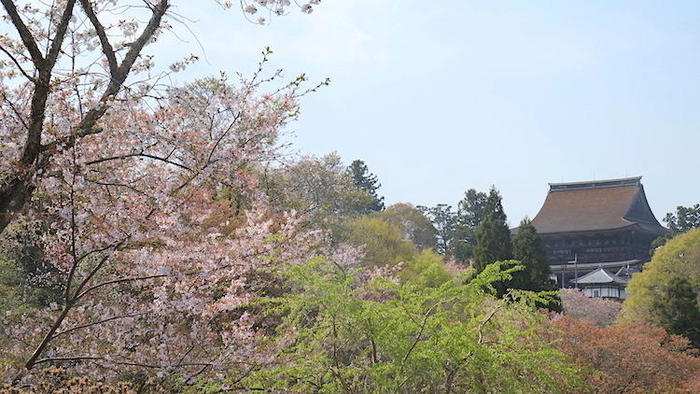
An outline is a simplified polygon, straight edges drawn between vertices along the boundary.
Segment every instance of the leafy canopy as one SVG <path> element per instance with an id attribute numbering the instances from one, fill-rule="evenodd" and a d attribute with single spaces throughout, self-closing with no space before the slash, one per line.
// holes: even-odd
<path id="1" fill-rule="evenodd" d="M 508 268 L 514 262 L 501 262 L 487 266 L 482 273 L 467 283 L 464 276 L 457 276 L 436 287 L 413 283 L 401 284 L 386 278 L 379 278 L 367 283 L 359 283 L 354 275 L 322 258 L 292 269 L 288 273 L 294 291 L 281 297 L 267 299 L 266 303 L 275 314 L 284 316 L 278 332 L 276 345 L 281 347 L 274 364 L 244 381 L 244 386 L 307 392 L 418 392 L 429 388 L 449 392 L 520 392 L 524 391 L 559 392 L 564 386 L 569 390 L 582 387 L 577 368 L 568 365 L 565 356 L 540 339 L 538 333 L 547 329 L 544 316 L 535 312 L 534 303 L 548 300 L 547 294 L 515 291 L 501 300 L 495 296 L 494 283 L 509 279 L 519 266 Z"/>
<path id="2" fill-rule="evenodd" d="M 629 284 L 628 289 L 630 296 L 624 303 L 621 318 L 623 322 L 643 321 L 658 325 L 675 334 L 684 335 L 693 342 L 696 347 L 700 347 L 700 304 L 698 300 L 700 293 L 700 229 L 694 229 L 673 239 L 657 251 L 641 273 L 635 274 Z"/>

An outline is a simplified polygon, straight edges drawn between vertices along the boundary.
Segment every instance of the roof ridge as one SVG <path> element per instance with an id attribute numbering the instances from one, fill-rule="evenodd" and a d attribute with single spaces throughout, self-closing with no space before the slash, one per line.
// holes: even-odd
<path id="1" fill-rule="evenodd" d="M 595 189 L 612 187 L 633 186 L 641 186 L 641 176 L 636 177 L 632 177 L 602 180 L 582 181 L 577 182 L 555 183 L 549 183 L 550 188 L 550 192 L 555 191 L 574 190 Z"/>

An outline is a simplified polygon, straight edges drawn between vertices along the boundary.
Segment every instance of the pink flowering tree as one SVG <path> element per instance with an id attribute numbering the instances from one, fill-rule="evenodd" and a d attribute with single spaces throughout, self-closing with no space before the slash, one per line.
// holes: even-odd
<path id="1" fill-rule="evenodd" d="M 562 306 L 563 314 L 574 319 L 590 320 L 598 326 L 603 327 L 613 324 L 622 307 L 621 303 L 611 300 L 596 298 L 591 298 L 585 295 L 582 291 L 574 289 L 565 289 L 560 291 L 560 297 Z"/>
<path id="2" fill-rule="evenodd" d="M 321 252 L 322 233 L 299 230 L 294 214 L 272 214 L 257 189 L 256 170 L 273 156 L 277 134 L 297 111 L 297 98 L 307 92 L 299 90 L 300 79 L 270 94 L 258 93 L 261 86 L 257 80 L 240 81 L 234 88 L 224 79 L 207 79 L 171 91 L 161 107 L 149 112 L 140 101 L 126 100 L 113 103 L 110 112 L 104 115 L 100 135 L 85 137 L 53 156 L 46 175 L 37 180 L 31 207 L 41 207 L 28 218 L 50 225 L 43 238 L 48 260 L 59 273 L 64 292 L 61 304 L 33 316 L 5 314 L 3 320 L 16 345 L 5 354 L 16 361 L 5 372 L 9 373 L 22 363 L 17 380 L 41 364 L 68 364 L 84 373 L 123 373 L 125 368 L 149 369 L 164 373 L 180 372 L 187 381 L 206 371 L 236 370 L 244 373 L 265 360 L 263 355 L 255 351 L 256 321 L 244 307 L 256 294 L 261 274 L 272 271 L 279 262 L 296 263 Z M 63 116 L 73 116 L 65 102 L 50 103 L 64 108 Z"/>
<path id="3" fill-rule="evenodd" d="M 15 221 L 34 223 L 42 230 L 46 259 L 53 268 L 62 293 L 61 302 L 31 314 L 6 311 L 0 323 L 12 346 L 0 350 L 0 376 L 7 382 L 31 381 L 33 371 L 45 365 L 61 365 L 78 373 L 105 376 L 152 371 L 163 376 L 176 372 L 186 383 L 205 373 L 247 373 L 266 360 L 263 352 L 255 350 L 259 321 L 245 305 L 264 289 L 277 264 L 299 262 L 323 251 L 323 235 L 299 228 L 296 215 L 272 213 L 257 186 L 256 172 L 275 155 L 277 136 L 298 112 L 298 99 L 313 89 L 302 89 L 303 77 L 265 91 L 280 75 L 262 76 L 262 66 L 270 52 L 266 50 L 260 69 L 251 78 L 231 81 L 225 77 L 201 80 L 179 89 L 163 84 L 167 76 L 195 59 L 188 58 L 158 73 L 151 58 L 142 51 L 169 27 L 170 0 L 146 1 L 138 8 L 115 1 L 63 0 L 44 5 L 18 6 L 10 0 L 0 0 L 16 33 L 0 36 L 2 83 L 0 87 L 0 234 Z M 257 1 L 262 6 L 284 8 L 291 5 L 288 1 Z M 133 18 L 115 21 L 105 15 L 134 12 Z M 137 23 L 147 14 L 146 23 Z"/>
<path id="4" fill-rule="evenodd" d="M 0 132 L 0 218 L 0 232 L 21 213 L 32 196 L 37 182 L 59 154 L 82 139 L 102 135 L 102 120 L 111 110 L 115 101 L 137 101 L 160 96 L 170 73 L 182 70 L 186 65 L 196 60 L 196 56 L 189 56 L 163 70 L 157 68 L 153 56 L 145 52 L 146 48 L 177 23 L 182 23 L 182 17 L 170 12 L 174 0 L 147 0 L 140 2 L 109 0 L 63 0 L 22 4 L 12 0 L 0 0 L 4 10 L 3 21 L 15 30 L 0 35 L 0 109 L 2 125 Z M 293 5 L 308 13 L 316 2 L 291 4 L 289 0 L 239 0 L 245 16 L 266 12 L 282 15 Z M 233 7 L 233 2 L 217 0 L 225 8 Z M 58 113 L 58 109 L 70 111 L 70 116 Z"/>

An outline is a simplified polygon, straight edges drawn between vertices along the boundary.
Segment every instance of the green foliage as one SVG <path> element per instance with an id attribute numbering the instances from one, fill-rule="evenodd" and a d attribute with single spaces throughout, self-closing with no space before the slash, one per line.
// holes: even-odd
<path id="1" fill-rule="evenodd" d="M 348 168 L 348 170 L 354 182 L 355 186 L 364 191 L 371 197 L 370 203 L 365 206 L 362 213 L 366 213 L 382 211 L 384 208 L 384 197 L 378 195 L 377 191 L 381 186 L 376 175 L 370 173 L 365 163 L 361 160 L 354 160 Z"/>
<path id="2" fill-rule="evenodd" d="M 696 348 L 700 348 L 700 309 L 698 306 L 698 293 L 697 288 L 693 288 L 687 279 L 679 276 L 675 276 L 668 281 L 668 285 L 662 288 L 661 296 L 653 300 L 653 309 L 657 311 L 658 317 L 662 327 L 666 328 L 670 333 L 684 336 L 690 340 Z"/>
<path id="3" fill-rule="evenodd" d="M 60 290 L 60 275 L 56 268 L 47 262 L 44 255 L 43 246 L 40 240 L 43 229 L 34 224 L 23 221 L 16 221 L 7 227 L 0 238 L 0 307 L 11 304 L 17 307 L 24 306 L 34 308 L 62 302 L 62 294 Z"/>
<path id="4" fill-rule="evenodd" d="M 678 206 L 675 213 L 668 213 L 664 219 L 673 234 L 678 234 L 683 233 L 695 228 L 700 228 L 700 204 L 695 204 L 693 207 Z"/>
<path id="5" fill-rule="evenodd" d="M 464 198 L 458 204 L 458 208 L 455 220 L 456 224 L 454 230 L 453 239 L 450 250 L 450 254 L 460 261 L 466 261 L 474 256 L 474 250 L 476 246 L 476 230 L 484 219 L 487 207 L 488 195 L 482 192 L 478 192 L 474 189 L 470 189 L 465 192 Z"/>
<path id="6" fill-rule="evenodd" d="M 429 219 L 418 209 L 410 204 L 404 203 L 397 203 L 380 212 L 374 214 L 375 217 L 379 218 L 400 229 L 404 238 L 411 241 L 419 250 L 436 248 L 436 244 L 435 229 Z"/>
<path id="7" fill-rule="evenodd" d="M 381 219 L 373 217 L 363 217 L 349 224 L 348 232 L 343 238 L 356 246 L 363 246 L 365 254 L 364 263 L 367 266 L 381 266 L 392 265 L 399 262 L 410 260 L 416 252 L 415 246 L 409 241 L 404 239 L 399 228 L 395 227 Z"/>
<path id="8" fill-rule="evenodd" d="M 478 272 L 482 271 L 487 265 L 497 261 L 507 260 L 512 258 L 512 251 L 511 234 L 506 222 L 507 218 L 502 206 L 501 196 L 494 186 L 492 187 L 486 202 L 484 219 L 477 229 L 476 233 L 475 262 L 475 266 Z"/>
<path id="9" fill-rule="evenodd" d="M 470 189 L 464 193 L 463 199 L 459 201 L 457 211 L 453 210 L 452 206 L 445 204 L 438 204 L 433 207 L 418 207 L 431 221 L 436 230 L 437 245 L 436 250 L 441 254 L 450 256 L 461 262 L 466 262 L 473 258 L 476 245 L 476 230 L 485 218 L 488 199 L 488 194 Z"/>
<path id="10" fill-rule="evenodd" d="M 400 278 L 405 282 L 412 283 L 420 287 L 429 287 L 431 288 L 438 287 L 451 279 L 451 275 L 444 263 L 443 257 L 430 250 L 425 249 L 408 262 L 406 267 L 400 273 Z"/>
<path id="11" fill-rule="evenodd" d="M 431 222 L 435 229 L 436 245 L 436 251 L 439 253 L 444 255 L 449 253 L 456 225 L 456 217 L 454 212 L 452 206 L 445 204 L 437 204 L 436 206 L 432 207 L 419 206 L 417 207 Z"/>
<path id="12" fill-rule="evenodd" d="M 550 278 L 551 272 L 546 256 L 545 250 L 535 228 L 529 219 L 524 219 L 520 224 L 517 231 L 512 240 L 513 248 L 513 258 L 521 262 L 524 267 L 523 271 L 514 274 L 514 280 L 509 284 L 516 288 L 534 291 L 547 291 L 554 290 L 552 282 Z"/>
<path id="13" fill-rule="evenodd" d="M 663 246 L 667 242 L 675 236 L 686 232 L 696 228 L 700 228 L 700 204 L 696 204 L 690 207 L 680 206 L 677 207 L 675 212 L 667 213 L 663 221 L 667 224 L 670 231 L 665 235 L 658 238 L 652 243 L 652 255 L 656 248 Z"/>
<path id="14" fill-rule="evenodd" d="M 700 317 L 700 303 L 698 299 L 700 292 L 700 229 L 694 229 L 674 238 L 655 253 L 651 261 L 642 272 L 634 275 L 628 286 L 629 297 L 624 303 L 620 319 L 624 322 L 644 321 L 660 326 L 673 333 L 684 335 L 693 341 L 696 347 L 700 347 Z"/>
<path id="15" fill-rule="evenodd" d="M 509 274 L 519 268 L 502 269 L 513 262 L 494 263 L 465 285 L 461 276 L 433 288 L 412 283 L 398 284 L 383 278 L 359 285 L 356 278 L 328 262 L 320 259 L 290 270 L 289 279 L 295 291 L 282 297 L 265 300 L 272 313 L 285 316 L 278 330 L 277 346 L 282 346 L 275 362 L 241 382 L 242 387 L 299 392 L 535 392 L 558 392 L 571 391 L 581 387 L 578 369 L 568 364 L 566 356 L 554 349 L 536 333 L 547 331 L 546 317 L 535 312 L 532 305 L 547 300 L 545 295 L 518 290 L 502 300 L 494 296 L 493 283 L 511 278 Z"/>

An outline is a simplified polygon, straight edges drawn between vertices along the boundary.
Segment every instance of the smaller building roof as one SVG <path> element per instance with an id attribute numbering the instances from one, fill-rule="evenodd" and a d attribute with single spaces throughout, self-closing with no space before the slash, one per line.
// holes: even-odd
<path id="1" fill-rule="evenodd" d="M 627 284 L 627 280 L 616 275 L 602 268 L 599 268 L 591 272 L 572 281 L 573 282 L 579 284 L 606 284 L 610 283 Z"/>

